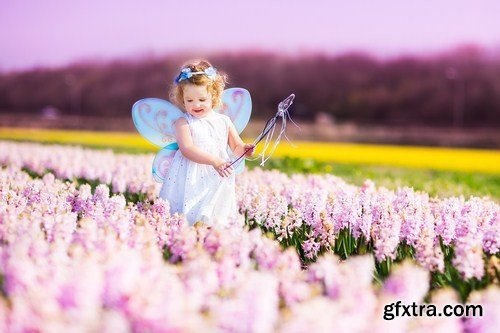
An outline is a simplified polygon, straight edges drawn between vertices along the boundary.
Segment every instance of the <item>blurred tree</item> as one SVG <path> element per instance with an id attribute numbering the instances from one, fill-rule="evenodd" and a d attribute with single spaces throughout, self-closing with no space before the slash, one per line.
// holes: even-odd
<path id="1" fill-rule="evenodd" d="M 382 62 L 366 54 L 360 53 L 350 53 L 337 56 L 328 56 L 323 54 L 289 57 L 267 52 L 237 52 L 213 54 L 208 57 L 213 64 L 229 74 L 229 86 L 242 86 L 252 93 L 254 117 L 266 118 L 275 113 L 277 103 L 292 92 L 296 94 L 296 102 L 291 110 L 292 115 L 313 121 L 318 113 L 329 115 L 338 122 L 347 121 L 372 124 L 462 126 L 500 126 L 500 58 L 484 57 L 478 48 L 466 47 L 437 56 L 421 58 L 406 56 Z M 192 57 L 188 54 L 178 54 L 160 58 L 150 58 L 104 63 L 81 63 L 55 69 L 37 69 L 25 72 L 0 74 L 0 112 L 21 112 L 36 113 L 49 104 L 64 114 L 79 114 L 110 117 L 128 117 L 133 103 L 140 98 L 149 97 L 167 98 L 167 92 L 181 64 Z"/>

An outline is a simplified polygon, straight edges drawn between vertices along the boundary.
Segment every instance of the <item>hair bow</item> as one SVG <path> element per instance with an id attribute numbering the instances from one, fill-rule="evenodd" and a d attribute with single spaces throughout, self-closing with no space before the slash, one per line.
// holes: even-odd
<path id="1" fill-rule="evenodd" d="M 215 79 L 217 74 L 217 72 L 215 68 L 211 66 L 202 71 L 192 72 L 191 68 L 187 67 L 183 68 L 180 73 L 176 78 L 174 81 L 175 84 L 177 84 L 184 80 L 191 78 L 194 75 L 204 74 L 205 75 L 209 78 L 211 79 Z"/>

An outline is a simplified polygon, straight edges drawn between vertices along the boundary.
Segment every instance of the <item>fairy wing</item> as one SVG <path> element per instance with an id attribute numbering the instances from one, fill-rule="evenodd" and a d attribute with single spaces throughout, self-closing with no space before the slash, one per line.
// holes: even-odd
<path id="1" fill-rule="evenodd" d="M 248 123 L 250 118 L 252 107 L 252 103 L 250 93 L 246 89 L 240 88 L 231 88 L 224 91 L 222 95 L 223 106 L 217 110 L 218 112 L 226 115 L 230 118 L 238 132 L 241 133 Z"/>
<path id="2" fill-rule="evenodd" d="M 141 135 L 152 143 L 163 148 L 156 155 L 153 161 L 152 172 L 154 179 L 158 182 L 164 182 L 166 175 L 176 151 L 178 148 L 175 137 L 174 126 L 175 121 L 183 115 L 182 111 L 177 107 L 171 103 L 165 100 L 157 98 L 146 98 L 138 101 L 132 106 L 132 116 L 135 127 Z"/>
<path id="3" fill-rule="evenodd" d="M 167 173 L 170 166 L 174 157 L 175 153 L 178 149 L 177 143 L 173 143 L 163 148 L 157 153 L 153 162 L 152 172 L 154 179 L 158 182 L 165 182 Z"/>
<path id="4" fill-rule="evenodd" d="M 174 127 L 174 122 L 183 115 L 183 112 L 177 107 L 171 103 L 162 99 L 156 98 L 146 98 L 138 101 L 132 106 L 132 116 L 135 126 L 140 134 L 152 143 L 160 147 L 164 147 L 175 142 Z"/>
<path id="5" fill-rule="evenodd" d="M 222 100 L 223 104 L 221 108 L 217 110 L 218 112 L 229 116 L 235 127 L 238 133 L 242 132 L 248 123 L 251 115 L 252 103 L 250 94 L 246 89 L 240 88 L 231 88 L 224 91 L 222 95 Z M 245 160 L 243 159 L 235 165 L 235 172 L 238 174 L 244 171 Z M 227 149 L 229 156 L 233 159 L 237 158 L 232 153 L 231 148 Z"/>

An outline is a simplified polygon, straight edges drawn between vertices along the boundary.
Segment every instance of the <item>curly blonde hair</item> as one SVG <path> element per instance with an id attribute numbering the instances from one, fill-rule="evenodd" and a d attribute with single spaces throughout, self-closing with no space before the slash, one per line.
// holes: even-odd
<path id="1" fill-rule="evenodd" d="M 189 78 L 173 84 L 169 91 L 169 97 L 171 101 L 182 109 L 184 109 L 184 101 L 183 88 L 188 84 L 193 84 L 199 86 L 206 86 L 208 93 L 210 93 L 212 97 L 212 109 L 222 105 L 222 93 L 227 82 L 227 75 L 218 71 L 214 79 L 210 79 L 207 75 L 194 75 Z M 181 68 L 190 68 L 192 72 L 204 71 L 206 69 L 213 66 L 208 61 L 204 60 L 193 60 L 195 61 L 190 61 L 184 64 Z"/>

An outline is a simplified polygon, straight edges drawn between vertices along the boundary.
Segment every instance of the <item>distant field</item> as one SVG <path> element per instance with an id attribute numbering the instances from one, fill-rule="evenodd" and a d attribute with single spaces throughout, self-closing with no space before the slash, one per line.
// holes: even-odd
<path id="1" fill-rule="evenodd" d="M 288 157 L 292 158 L 309 159 L 324 162 L 332 162 L 391 166 L 426 169 L 474 172 L 500 174 L 500 151 L 496 150 L 425 147 L 363 144 L 359 144 L 294 141 L 292 146 L 286 142 L 279 145 L 273 157 L 278 158 Z M 0 139 L 81 145 L 98 148 L 111 148 L 117 151 L 132 153 L 149 152 L 155 152 L 159 148 L 151 144 L 136 133 L 51 130 L 8 128 L 0 128 Z M 263 148 L 261 143 L 256 151 Z"/>
<path id="2" fill-rule="evenodd" d="M 298 140 L 316 142 L 339 142 L 405 145 L 412 146 L 452 147 L 463 148 L 500 149 L 500 133 L 494 124 L 489 124 L 493 127 L 470 128 L 419 126 L 406 126 L 345 123 L 336 123 L 322 120 L 319 118 L 315 121 L 308 119 L 295 119 L 299 127 L 290 124 L 287 128 L 287 136 L 294 141 Z M 91 131 L 114 132 L 137 133 L 131 117 L 98 117 L 67 115 L 50 118 L 39 115 L 20 112 L 10 113 L 5 110 L 0 110 L 0 127 L 9 128 L 26 128 L 74 131 Z M 252 118 L 242 135 L 251 138 L 257 137 L 264 127 L 265 121 L 261 119 Z"/>

